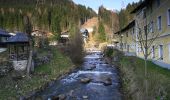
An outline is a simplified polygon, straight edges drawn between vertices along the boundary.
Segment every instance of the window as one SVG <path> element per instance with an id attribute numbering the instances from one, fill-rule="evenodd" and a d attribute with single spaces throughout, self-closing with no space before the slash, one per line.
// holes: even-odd
<path id="1" fill-rule="evenodd" d="M 143 19 L 146 18 L 146 8 L 144 8 L 143 11 Z"/>
<path id="2" fill-rule="evenodd" d="M 159 8 L 160 4 L 160 0 L 157 0 L 157 5 Z"/>
<path id="3" fill-rule="evenodd" d="M 128 37 L 128 31 L 126 34 L 126 37 Z"/>
<path id="4" fill-rule="evenodd" d="M 135 32 L 135 29 L 133 27 L 132 34 L 136 33 Z"/>
<path id="5" fill-rule="evenodd" d="M 144 26 L 144 30 L 146 36 L 147 33 L 147 26 L 148 25 Z"/>
<path id="6" fill-rule="evenodd" d="M 126 49 L 126 45 L 127 46 L 125 42 L 124 44 L 124 48 Z"/>
<path id="7" fill-rule="evenodd" d="M 155 46 L 152 46 L 152 57 L 154 60 L 155 56 Z"/>
<path id="8" fill-rule="evenodd" d="M 154 25 L 153 21 L 151 21 L 150 26 L 150 32 L 153 33 L 154 31 Z"/>
<path id="9" fill-rule="evenodd" d="M 157 22 L 158 26 L 158 30 L 161 30 L 162 28 L 162 20 L 160 15 L 158 18 L 158 24 Z"/>
<path id="10" fill-rule="evenodd" d="M 160 45 L 159 48 L 159 56 L 160 60 L 163 60 L 163 45 Z"/>
<path id="11" fill-rule="evenodd" d="M 130 46 L 131 45 L 127 45 L 127 52 L 129 52 Z"/>
<path id="12" fill-rule="evenodd" d="M 139 54 L 140 51 L 140 47 L 139 46 L 137 50 Z"/>
<path id="13" fill-rule="evenodd" d="M 167 19 L 168 18 L 167 20 L 168 22 L 168 26 L 170 26 L 170 9 L 168 9 Z"/>

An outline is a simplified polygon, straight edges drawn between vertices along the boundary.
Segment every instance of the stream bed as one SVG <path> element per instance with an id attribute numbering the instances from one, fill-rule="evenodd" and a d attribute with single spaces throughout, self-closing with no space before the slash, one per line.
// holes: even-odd
<path id="1" fill-rule="evenodd" d="M 81 67 L 70 74 L 59 80 L 54 82 L 54 83 L 49 86 L 42 91 L 36 94 L 35 98 L 40 98 L 44 100 L 121 100 L 122 98 L 122 96 L 120 90 L 120 83 L 118 71 L 113 65 L 110 65 L 104 60 L 103 55 L 100 51 L 94 51 L 96 52 L 92 52 L 88 53 L 84 59 L 84 62 Z"/>

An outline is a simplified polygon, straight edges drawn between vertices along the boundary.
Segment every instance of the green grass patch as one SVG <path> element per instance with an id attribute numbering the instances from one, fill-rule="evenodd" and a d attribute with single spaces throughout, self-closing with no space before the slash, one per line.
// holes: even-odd
<path id="1" fill-rule="evenodd" d="M 148 65 L 147 70 L 147 78 L 145 76 L 145 71 L 144 60 L 136 57 L 123 57 L 123 58 L 120 62 L 120 69 L 122 73 L 123 88 L 124 88 L 127 98 L 134 100 L 142 100 L 146 99 L 146 94 L 147 95 L 149 100 L 155 100 L 153 99 L 159 100 L 162 98 L 165 100 L 169 100 L 170 98 L 170 70 L 165 69 L 160 67 L 161 66 L 156 65 L 150 61 L 147 62 Z M 146 92 L 146 78 L 147 80 L 147 84 L 148 94 Z"/>
<path id="2" fill-rule="evenodd" d="M 70 59 L 66 56 L 65 56 L 58 51 L 58 49 L 53 47 L 51 50 L 53 55 L 53 59 L 51 59 L 50 63 L 46 64 L 45 64 L 41 66 L 36 67 L 34 72 L 31 76 L 31 78 L 24 77 L 24 78 L 20 80 L 14 81 L 11 76 L 15 73 L 13 72 L 12 72 L 6 76 L 1 78 L 0 79 L 0 100 L 13 100 L 17 99 L 21 96 L 25 95 L 31 92 L 41 88 L 41 87 L 45 85 L 49 82 L 56 79 L 60 76 L 66 73 L 67 73 L 74 68 L 74 66 Z M 42 53 L 44 55 L 47 51 L 48 50 L 42 51 L 42 50 L 38 53 Z"/>

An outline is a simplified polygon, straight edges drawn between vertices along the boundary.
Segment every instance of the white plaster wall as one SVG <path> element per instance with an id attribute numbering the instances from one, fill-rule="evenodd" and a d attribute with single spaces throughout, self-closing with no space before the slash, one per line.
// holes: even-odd
<path id="1" fill-rule="evenodd" d="M 8 49 L 4 48 L 0 48 L 0 53 L 6 51 Z"/>
<path id="2" fill-rule="evenodd" d="M 20 61 L 13 61 L 13 65 L 15 70 L 20 71 L 22 71 L 26 69 L 27 64 L 27 60 L 22 60 Z"/>
<path id="3" fill-rule="evenodd" d="M 163 68 L 169 69 L 170 71 L 170 64 L 165 63 L 161 61 L 157 61 L 153 60 L 152 62 L 156 64 L 157 65 L 158 65 Z"/>

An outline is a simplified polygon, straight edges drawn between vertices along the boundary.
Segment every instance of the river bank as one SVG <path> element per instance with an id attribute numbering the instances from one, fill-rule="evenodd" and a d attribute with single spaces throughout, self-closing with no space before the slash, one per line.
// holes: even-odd
<path id="1" fill-rule="evenodd" d="M 144 60 L 140 58 L 134 56 L 128 57 L 130 56 L 124 56 L 123 53 L 118 50 L 114 49 L 112 50 L 106 50 L 106 54 L 108 54 L 112 61 L 111 61 L 119 70 L 122 84 L 123 98 L 127 100 L 169 100 L 170 96 L 170 84 L 169 86 L 170 80 L 170 71 L 152 63 L 151 61 L 147 61 L 148 65 L 147 69 L 148 71 L 147 76 L 147 80 L 145 77 L 145 73 L 144 75 L 145 69 L 144 64 Z M 146 89 L 146 85 L 147 87 L 147 92 Z M 147 81 L 147 86 L 146 84 Z"/>
<path id="2" fill-rule="evenodd" d="M 66 100 L 74 100 L 72 99 L 80 100 L 84 99 L 93 100 L 121 100 L 122 98 L 122 96 L 120 90 L 120 82 L 117 69 L 106 62 L 102 56 L 102 53 L 99 52 L 95 53 L 94 52 L 89 54 L 84 58 L 84 62 L 82 66 L 78 69 L 67 75 L 59 80 L 54 81 L 54 83 L 53 83 L 47 87 L 42 91 L 37 93 L 30 99 L 40 99 L 47 100 L 60 99 L 64 98 Z"/>
<path id="3" fill-rule="evenodd" d="M 49 63 L 41 65 L 35 68 L 34 74 L 33 72 L 30 77 L 31 78 L 27 78 L 24 74 L 17 72 L 12 72 L 7 75 L 8 76 L 2 77 L 1 76 L 0 85 L 0 99 L 3 100 L 7 99 L 12 100 L 16 100 L 20 98 L 23 99 L 23 98 L 27 98 L 32 95 L 37 91 L 43 90 L 43 88 L 49 85 L 52 81 L 56 80 L 62 76 L 63 76 L 74 70 L 76 68 L 75 66 L 69 58 L 61 53 L 57 48 L 54 47 L 50 50 L 52 50 L 53 57 L 50 61 Z M 13 77 L 11 77 L 15 74 L 20 74 L 23 76 L 18 79 L 13 79 Z"/>

